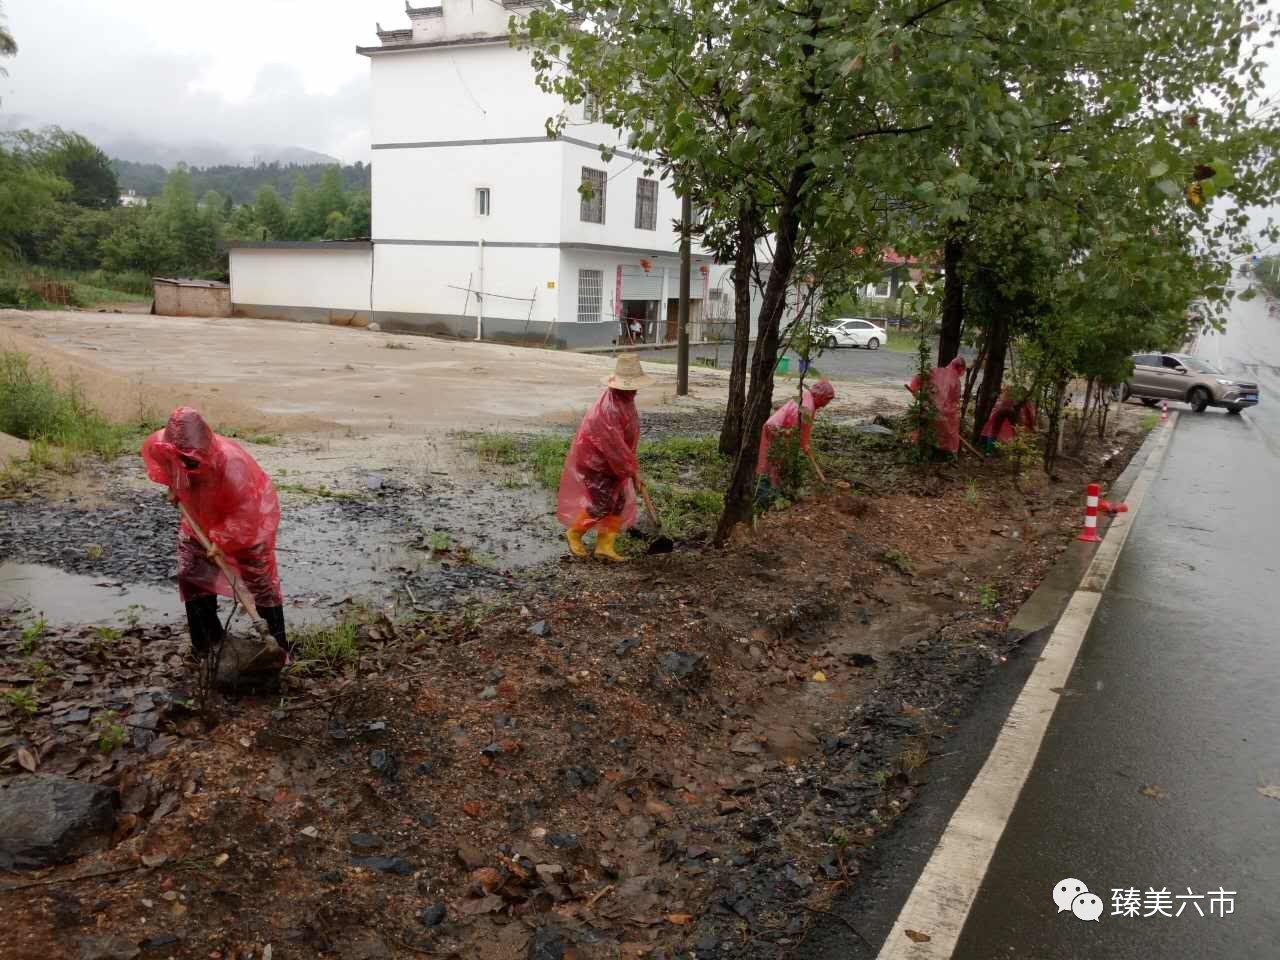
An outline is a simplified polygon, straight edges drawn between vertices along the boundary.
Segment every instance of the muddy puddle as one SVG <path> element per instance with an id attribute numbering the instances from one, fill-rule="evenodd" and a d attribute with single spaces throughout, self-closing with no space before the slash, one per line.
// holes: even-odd
<path id="1" fill-rule="evenodd" d="M 175 589 L 143 584 L 126 585 L 116 581 L 69 573 L 45 565 L 5 562 L 0 564 L 0 610 L 31 619 L 42 617 L 52 628 L 89 623 L 105 625 L 124 623 L 133 618 L 150 623 L 163 623 L 175 617 L 180 612 Z"/>
<path id="2" fill-rule="evenodd" d="M 527 587 L 540 568 L 564 552 L 551 496 L 543 490 L 512 485 L 509 478 L 490 477 L 472 463 L 454 462 L 450 471 L 354 466 L 327 475 L 325 485 L 291 472 L 277 482 L 281 491 L 282 514 L 277 546 L 280 577 L 294 619 L 318 619 L 331 614 L 334 606 L 352 599 L 422 611 L 443 610 L 475 600 L 491 600 Z M 148 622 L 158 623 L 182 613 L 175 584 L 177 514 L 164 503 L 160 488 L 140 483 L 138 464 L 126 457 L 117 463 L 105 490 L 86 500 L 0 501 L 0 611 L 40 613 L 53 625 L 111 622 L 119 611 L 131 608 Z"/>

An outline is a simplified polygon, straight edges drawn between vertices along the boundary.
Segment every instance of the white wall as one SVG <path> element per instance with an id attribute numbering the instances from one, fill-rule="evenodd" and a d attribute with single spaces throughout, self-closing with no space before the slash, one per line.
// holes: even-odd
<path id="1" fill-rule="evenodd" d="M 606 164 L 598 151 L 571 144 L 565 144 L 561 183 L 562 201 L 562 240 L 568 242 L 588 242 L 655 250 L 678 252 L 679 240 L 671 224 L 680 217 L 680 201 L 667 182 L 662 181 L 657 172 L 646 176 L 643 162 L 616 156 Z M 580 187 L 583 167 L 606 171 L 609 178 L 606 191 L 605 224 L 582 222 Z M 635 225 L 636 185 L 639 178 L 659 179 L 657 218 L 654 230 L 637 229 Z"/>
<path id="2" fill-rule="evenodd" d="M 369 308 L 371 251 L 355 249 L 258 250 L 233 248 L 230 252 L 231 297 L 233 303 L 348 310 L 365 310 Z"/>
<path id="3" fill-rule="evenodd" d="M 528 51 L 511 49 L 505 40 L 491 44 L 375 54 L 371 58 L 372 138 L 374 144 L 545 136 L 545 119 L 560 112 L 562 101 L 536 88 Z M 493 0 L 477 0 L 491 7 Z M 375 168 L 380 153 L 374 152 Z"/>
<path id="4" fill-rule="evenodd" d="M 562 151 L 573 149 L 562 143 L 535 143 L 476 145 L 375 151 L 372 178 L 372 228 L 375 239 L 475 240 L 552 243 L 559 239 L 561 204 L 559 189 Z M 476 215 L 475 190 L 479 187 L 490 188 L 490 216 Z"/>
<path id="5" fill-rule="evenodd" d="M 377 245 L 375 310 L 447 315 L 476 314 L 476 299 L 467 297 L 465 287 L 481 288 L 480 251 L 475 247 Z M 558 289 L 548 287 L 548 283 L 559 283 L 558 250 L 552 249 L 502 248 L 485 247 L 483 289 L 490 294 L 485 303 L 485 315 L 520 320 L 529 316 L 530 298 L 534 300 L 532 319 L 549 322 L 563 318 L 558 309 Z"/>

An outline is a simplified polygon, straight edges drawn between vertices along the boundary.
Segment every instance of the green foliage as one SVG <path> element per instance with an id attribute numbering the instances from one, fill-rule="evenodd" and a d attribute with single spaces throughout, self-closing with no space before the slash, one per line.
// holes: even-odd
<path id="1" fill-rule="evenodd" d="M 1146 413 L 1141 416 L 1139 423 L 1139 427 L 1143 433 L 1148 433 L 1158 425 L 1159 421 L 1159 415 L 1154 413 Z"/>
<path id="2" fill-rule="evenodd" d="M 881 560 L 888 564 L 902 574 L 908 576 L 914 576 L 915 570 L 913 562 L 909 555 L 895 549 L 884 550 L 881 556 Z"/>
<path id="3" fill-rule="evenodd" d="M 202 167 L 194 166 L 189 167 L 195 192 L 201 196 L 211 190 L 230 200 L 234 208 L 252 205 L 263 187 L 269 187 L 287 202 L 291 197 L 293 186 L 299 176 L 312 185 L 317 185 L 327 171 L 337 171 L 341 189 L 350 196 L 367 193 L 370 185 L 371 165 L 361 162 L 339 166 L 325 163 L 305 164 L 290 164 L 274 162 L 249 166 L 227 164 Z M 117 160 L 111 161 L 123 191 L 134 190 L 137 195 L 150 198 L 160 195 L 168 171 L 160 164 Z"/>
<path id="4" fill-rule="evenodd" d="M 903 427 L 909 434 L 911 441 L 911 460 L 924 466 L 931 461 L 937 443 L 936 422 L 939 413 L 931 385 L 933 367 L 926 323 L 920 323 L 918 332 L 916 381 L 917 386 L 903 421 Z"/>
<path id="5" fill-rule="evenodd" d="M 132 447 L 138 436 L 139 427 L 114 424 L 102 417 L 88 402 L 74 383 L 65 387 L 56 383 L 46 369 L 33 367 L 25 354 L 4 351 L 0 356 L 0 431 L 34 442 L 30 454 L 34 461 L 41 453 L 41 443 L 54 445 L 73 454 L 93 454 L 105 457 L 113 457 Z"/>
<path id="6" fill-rule="evenodd" d="M 97 735 L 97 746 L 101 753 L 109 754 L 123 745 L 126 739 L 126 732 L 123 726 L 119 721 L 119 715 L 113 710 L 108 710 L 96 715 L 92 721 L 92 726 Z"/>
<path id="7" fill-rule="evenodd" d="M 994 585 L 990 584 L 984 584 L 978 588 L 978 602 L 981 608 L 986 611 L 992 611 L 998 606 L 998 592 Z"/>
<path id="8" fill-rule="evenodd" d="M 14 712 L 26 716 L 34 715 L 39 709 L 40 702 L 37 688 L 33 685 L 23 689 L 14 688 L 4 692 L 3 697 Z"/>
<path id="9" fill-rule="evenodd" d="M 433 552 L 446 552 L 450 549 L 451 543 L 451 539 L 450 535 L 447 531 L 435 530 L 430 530 L 425 532 L 424 538 L 427 546 Z"/>
<path id="10" fill-rule="evenodd" d="M 42 615 L 28 624 L 21 631 L 18 650 L 21 655 L 28 656 L 33 653 L 39 643 L 44 637 L 48 628 L 47 622 Z"/>
<path id="11" fill-rule="evenodd" d="M 310 672 L 335 673 L 347 666 L 356 664 L 359 659 L 359 622 L 358 613 L 353 611 L 330 625 L 306 625 L 293 628 L 293 640 L 297 646 L 298 660 L 293 669 L 299 673 Z"/>

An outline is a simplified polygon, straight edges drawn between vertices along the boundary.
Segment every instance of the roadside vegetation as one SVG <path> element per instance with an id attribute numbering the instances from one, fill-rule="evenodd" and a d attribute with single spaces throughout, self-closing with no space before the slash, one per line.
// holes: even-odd
<path id="1" fill-rule="evenodd" d="M 66 474 L 77 472 L 85 457 L 112 458 L 133 448 L 154 424 L 115 424 L 102 416 L 87 400 L 77 384 L 58 384 L 48 370 L 34 365 L 25 354 L 4 351 L 0 356 L 0 431 L 29 442 L 28 459 L 0 469 L 0 493 L 10 493 L 25 486 L 40 470 L 48 470 Z"/>

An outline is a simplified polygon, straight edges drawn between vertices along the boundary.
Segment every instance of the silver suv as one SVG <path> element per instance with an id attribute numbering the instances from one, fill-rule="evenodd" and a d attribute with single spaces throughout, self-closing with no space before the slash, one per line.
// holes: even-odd
<path id="1" fill-rule="evenodd" d="M 1161 400 L 1185 401 L 1197 414 L 1212 406 L 1225 408 L 1229 413 L 1238 414 L 1242 409 L 1258 404 L 1258 384 L 1234 380 L 1203 360 L 1189 355 L 1152 353 L 1134 355 L 1134 372 L 1121 389 L 1122 399 L 1136 398 L 1151 407 Z"/>

